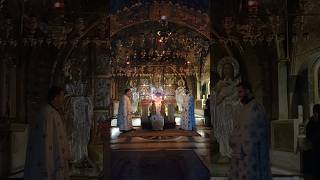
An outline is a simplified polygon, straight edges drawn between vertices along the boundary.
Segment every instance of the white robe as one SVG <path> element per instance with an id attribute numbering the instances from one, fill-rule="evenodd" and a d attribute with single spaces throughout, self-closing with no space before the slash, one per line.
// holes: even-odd
<path id="1" fill-rule="evenodd" d="M 26 158 L 24 180 L 69 180 L 69 176 L 68 161 L 70 158 L 70 154 L 65 128 L 59 113 L 57 110 L 50 105 L 46 105 L 39 115 L 36 121 L 35 126 L 31 127 L 28 142 L 28 146 Z"/>
<path id="2" fill-rule="evenodd" d="M 131 102 L 128 96 L 127 95 L 123 95 L 120 101 L 118 111 L 117 121 L 117 125 L 121 131 L 125 130 L 126 131 L 132 129 L 132 107 Z"/>
<path id="3" fill-rule="evenodd" d="M 175 92 L 176 102 L 178 107 L 178 111 L 181 112 L 182 112 L 183 108 L 182 106 L 183 106 L 185 95 L 185 88 L 183 87 L 178 87 Z"/>
<path id="4" fill-rule="evenodd" d="M 133 100 L 132 107 L 132 112 L 134 112 L 134 113 L 138 111 L 139 96 L 139 91 L 138 93 L 137 88 L 133 87 L 135 88 L 131 88 L 132 94 L 132 102 Z"/>
<path id="5" fill-rule="evenodd" d="M 191 94 L 187 94 L 185 97 L 183 105 L 183 109 L 181 113 L 181 128 L 185 130 L 195 130 L 195 123 L 194 106 L 194 99 L 192 95 Z"/>

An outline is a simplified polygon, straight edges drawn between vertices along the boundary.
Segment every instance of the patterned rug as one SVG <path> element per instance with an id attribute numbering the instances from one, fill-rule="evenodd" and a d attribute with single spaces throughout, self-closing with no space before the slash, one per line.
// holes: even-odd
<path id="1" fill-rule="evenodd" d="M 166 139 L 166 137 L 172 137 L 185 136 L 189 137 L 194 136 L 201 136 L 200 134 L 195 131 L 190 131 L 175 129 L 168 129 L 161 131 L 156 131 L 139 129 L 139 130 L 122 133 L 118 136 L 121 137 L 141 137 L 146 138 L 157 137 L 160 139 Z"/>
<path id="2" fill-rule="evenodd" d="M 209 171 L 194 152 L 191 150 L 163 150 L 159 151 L 112 151 L 112 180 L 210 180 L 210 173 Z"/>

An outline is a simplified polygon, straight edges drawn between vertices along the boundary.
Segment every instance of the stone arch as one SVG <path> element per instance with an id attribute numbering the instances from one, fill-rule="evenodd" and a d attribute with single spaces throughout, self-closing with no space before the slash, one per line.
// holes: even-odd
<path id="1" fill-rule="evenodd" d="M 128 8 L 124 8 L 123 10 L 111 15 L 110 18 L 110 22 L 112 26 L 110 30 L 112 36 L 122 29 L 126 28 L 138 23 L 142 23 L 145 21 L 156 21 L 163 20 L 177 23 L 188 27 L 195 30 L 200 34 L 204 35 L 211 40 L 210 33 L 213 33 L 216 37 L 217 33 L 211 29 L 211 27 L 209 15 L 198 10 L 192 8 L 188 8 L 185 6 L 181 6 L 177 4 L 173 4 L 170 2 L 155 2 L 148 5 L 137 4 L 139 5 L 134 5 Z"/>
<path id="2" fill-rule="evenodd" d="M 305 59 L 298 68 L 298 75 L 300 75 L 304 72 L 307 71 L 307 76 L 309 81 L 308 86 L 310 96 L 309 101 L 313 103 L 315 103 L 320 102 L 320 95 L 319 93 L 316 93 L 314 88 L 318 85 L 319 85 L 315 76 L 316 74 L 317 69 L 319 69 L 320 65 L 320 52 L 316 52 L 316 51 L 314 52 L 309 54 L 305 56 L 301 57 L 301 59 Z M 316 96 L 318 96 L 319 97 L 317 100 Z M 320 48 L 316 49 L 319 50 Z"/>
<path id="3" fill-rule="evenodd" d="M 210 33 L 208 32 L 199 31 L 198 29 L 191 25 L 181 21 L 169 20 L 166 21 L 168 22 L 175 23 L 175 24 L 184 26 L 200 34 L 204 37 L 208 39 L 208 40 L 212 40 L 212 37 L 210 37 Z M 124 26 L 123 26 L 115 31 L 110 33 L 112 34 L 109 36 L 112 37 L 118 33 L 119 32 L 123 30 L 139 24 L 142 24 L 148 22 L 155 21 L 157 20 L 148 19 L 150 20 L 144 20 L 132 23 L 128 25 Z M 211 32 L 214 34 L 215 38 L 219 38 L 219 35 L 214 31 Z"/>
<path id="4" fill-rule="evenodd" d="M 119 11 L 115 13 L 111 14 L 107 16 L 103 16 L 87 26 L 82 34 L 78 38 L 76 43 L 72 43 L 69 47 L 65 49 L 65 55 L 62 60 L 63 64 L 67 61 L 77 45 L 82 40 L 87 36 L 87 34 L 93 30 L 98 29 L 101 22 L 107 22 L 105 18 L 109 18 L 111 26 L 110 27 L 110 36 L 113 36 L 122 30 L 138 24 L 144 23 L 148 21 L 158 21 L 162 19 L 162 17 L 166 17 L 165 20 L 171 22 L 187 27 L 205 37 L 210 40 L 210 44 L 221 44 L 215 47 L 223 48 L 222 49 L 225 53 L 232 57 L 234 56 L 231 48 L 225 40 L 214 30 L 212 25 L 208 14 L 199 10 L 191 8 L 170 2 L 155 2 L 151 4 L 135 4 L 130 7 L 126 7 Z M 53 67 L 52 72 L 57 72 L 54 70 L 58 67 Z"/>
<path id="5" fill-rule="evenodd" d="M 303 107 L 303 117 L 306 121 L 312 113 L 311 112 L 313 104 L 318 103 L 320 103 L 320 94 L 317 87 L 320 85 L 319 82 L 318 72 L 320 67 L 320 52 L 314 51 L 312 52 L 300 57 L 300 59 L 306 59 L 298 66 L 297 71 L 297 80 L 296 85 L 294 89 L 294 95 L 296 99 L 297 97 L 297 104 L 295 105 L 302 105 Z M 318 51 L 320 48 L 317 48 Z"/>
<path id="6" fill-rule="evenodd" d="M 319 90 L 320 82 L 319 84 L 320 77 L 319 79 L 320 63 L 320 56 L 318 56 L 315 60 L 315 61 L 312 65 L 309 75 L 311 83 L 312 86 L 310 90 L 313 91 L 313 103 L 319 103 L 320 101 L 320 94 Z"/>

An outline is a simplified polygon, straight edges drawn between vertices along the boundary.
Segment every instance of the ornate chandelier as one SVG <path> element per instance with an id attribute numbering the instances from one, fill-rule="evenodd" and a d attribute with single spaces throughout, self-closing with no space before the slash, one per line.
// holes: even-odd
<path id="1" fill-rule="evenodd" d="M 112 62 L 115 66 L 114 71 L 115 75 L 123 75 L 130 76 L 140 74 L 147 74 L 152 73 L 152 69 L 166 67 L 166 73 L 172 74 L 177 73 L 188 75 L 192 75 L 199 71 L 199 66 L 203 66 L 203 59 L 207 56 L 209 47 L 209 41 L 200 35 L 185 27 L 180 27 L 165 20 L 163 16 L 159 21 L 149 22 L 129 29 L 118 34 L 112 40 Z M 120 70 L 122 69 L 126 72 Z"/>

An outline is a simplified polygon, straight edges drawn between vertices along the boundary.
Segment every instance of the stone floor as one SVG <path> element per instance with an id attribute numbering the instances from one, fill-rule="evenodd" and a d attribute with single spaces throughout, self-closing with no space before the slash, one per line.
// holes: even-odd
<path id="1" fill-rule="evenodd" d="M 111 148 L 113 152 L 122 151 L 133 151 L 137 152 L 146 151 L 144 152 L 153 151 L 159 151 L 163 150 L 168 151 L 168 150 L 177 151 L 191 151 L 195 153 L 205 166 L 211 175 L 210 166 L 211 162 L 209 154 L 210 154 L 210 140 L 209 138 L 211 129 L 203 126 L 203 118 L 200 116 L 196 116 L 196 123 L 198 128 L 197 131 L 201 136 L 172 136 L 164 138 L 146 137 L 119 137 L 119 129 L 115 126 L 116 122 L 112 120 L 111 137 Z M 136 118 L 132 120 L 135 129 L 140 129 L 140 119 Z M 176 123 L 179 127 L 180 123 L 180 118 L 176 118 Z"/>
<path id="2" fill-rule="evenodd" d="M 144 150 L 140 151 L 124 150 L 116 150 L 111 153 L 111 159 L 112 167 L 111 180 L 179 180 L 207 180 L 211 177 L 210 173 L 206 167 L 195 153 L 193 150 Z"/>
<path id="3" fill-rule="evenodd" d="M 182 136 L 169 138 L 159 139 L 155 138 L 133 137 L 119 137 L 120 133 L 118 127 L 112 127 L 111 130 L 112 138 L 111 143 L 111 147 L 113 151 L 124 150 L 136 151 L 173 150 L 190 150 L 194 151 L 209 170 L 212 177 L 217 177 L 214 179 L 222 179 L 227 176 L 228 168 L 228 164 L 215 164 L 214 161 L 215 157 L 214 155 L 217 150 L 216 145 L 212 143 L 211 136 L 211 129 L 204 126 L 204 120 L 202 116 L 197 116 L 196 119 L 197 128 L 197 132 L 202 136 L 198 137 L 188 137 Z M 280 178 L 297 178 L 296 175 L 300 175 L 296 172 L 292 172 L 281 169 L 276 167 L 272 167 L 272 171 L 275 176 L 283 176 Z M 138 118 L 133 120 L 133 123 L 136 129 L 139 129 L 140 121 Z M 178 117 L 176 120 L 177 125 L 180 125 L 180 120 Z M 116 121 L 111 124 L 116 124 Z"/>
<path id="4" fill-rule="evenodd" d="M 214 154 L 218 151 L 217 146 L 212 140 L 212 136 L 211 129 L 204 126 L 204 120 L 202 116 L 196 116 L 197 132 L 202 136 L 182 136 L 162 138 L 138 137 L 119 137 L 120 133 L 118 128 L 116 126 L 116 119 L 112 120 L 111 135 L 111 144 L 110 146 L 113 152 L 122 151 L 130 151 L 134 152 L 149 151 L 175 150 L 182 151 L 193 151 L 209 171 L 210 173 L 211 179 L 218 180 L 226 180 L 228 169 L 228 164 L 218 164 L 214 163 L 215 158 L 216 158 Z M 298 180 L 299 173 L 295 172 L 291 172 L 277 167 L 272 167 L 272 171 L 274 175 L 274 180 Z M 100 179 L 98 174 L 93 176 L 79 175 L 73 175 L 71 180 L 87 180 Z M 139 129 L 141 124 L 139 118 L 133 118 L 133 124 L 135 129 Z M 176 118 L 177 129 L 180 124 L 180 118 Z M 96 149 L 103 147 L 94 147 Z"/>

